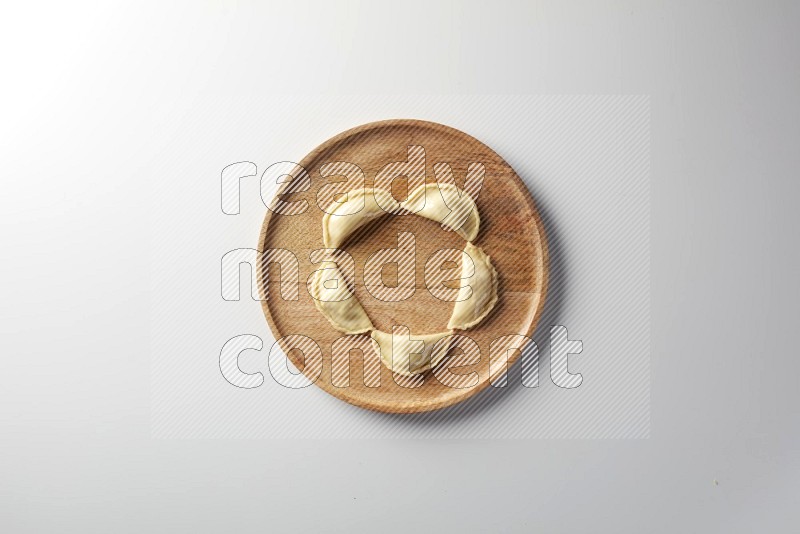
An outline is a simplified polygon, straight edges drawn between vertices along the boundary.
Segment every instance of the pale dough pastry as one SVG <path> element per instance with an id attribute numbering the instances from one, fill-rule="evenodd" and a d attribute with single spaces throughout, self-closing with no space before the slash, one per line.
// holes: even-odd
<path id="1" fill-rule="evenodd" d="M 346 202 L 332 204 L 322 220 L 323 240 L 326 248 L 338 248 L 358 229 L 388 213 L 380 206 L 400 207 L 424 217 L 440 223 L 455 231 L 467 241 L 465 252 L 472 258 L 475 268 L 474 273 L 462 283 L 448 327 L 449 331 L 417 336 L 397 336 L 376 330 L 358 300 L 351 291 L 335 262 L 323 262 L 322 268 L 315 272 L 309 286 L 317 308 L 337 330 L 350 334 L 370 332 L 374 348 L 383 363 L 394 372 L 406 376 L 413 376 L 432 369 L 444 358 L 450 345 L 449 339 L 433 351 L 437 341 L 451 335 L 453 329 L 467 329 L 479 323 L 491 310 L 497 301 L 497 274 L 487 255 L 471 243 L 479 232 L 480 218 L 476 204 L 470 195 L 449 184 L 430 183 L 422 185 L 410 193 L 407 201 L 400 205 L 387 190 L 369 188 L 349 192 Z"/>
<path id="2" fill-rule="evenodd" d="M 358 300 L 349 288 L 343 275 L 335 262 L 328 261 L 321 264 L 322 268 L 314 272 L 310 287 L 311 293 L 317 308 L 330 322 L 334 328 L 348 334 L 356 334 L 368 332 L 374 328 L 368 316 Z"/>
<path id="3" fill-rule="evenodd" d="M 456 232 L 468 241 L 473 241 L 479 232 L 480 218 L 476 204 L 470 195 L 465 192 L 460 192 L 458 188 L 450 184 L 427 183 L 417 188 L 410 193 L 407 200 L 401 204 L 402 207 L 421 216 L 443 224 Z"/>
<path id="4" fill-rule="evenodd" d="M 464 250 L 473 261 L 475 270 L 471 277 L 463 279 L 448 326 L 448 328 L 465 330 L 474 326 L 485 318 L 497 302 L 497 273 L 490 261 L 489 256 L 484 253 L 482 249 L 468 242 Z M 462 266 L 462 274 L 464 271 L 464 266 Z"/>
<path id="5" fill-rule="evenodd" d="M 449 341 L 440 345 L 434 354 L 433 350 L 437 341 L 452 334 L 452 331 L 423 335 L 411 335 L 410 339 L 402 336 L 396 336 L 393 344 L 393 334 L 374 330 L 371 333 L 374 348 L 383 363 L 394 372 L 406 376 L 412 376 L 429 370 L 436 366 L 445 356 L 450 345 Z M 424 346 L 420 348 L 420 340 Z"/>
<path id="6" fill-rule="evenodd" d="M 332 212 L 324 214 L 322 222 L 323 240 L 326 248 L 339 248 L 350 235 L 357 229 L 388 213 L 377 202 L 375 196 L 380 197 L 381 204 L 385 206 L 393 206 L 399 209 L 399 205 L 390 192 L 381 189 L 366 188 L 362 190 L 356 190 L 348 192 L 348 200 L 342 203 L 332 204 Z M 362 209 L 355 211 L 363 200 L 364 205 Z M 344 213 L 337 216 L 337 212 Z"/>

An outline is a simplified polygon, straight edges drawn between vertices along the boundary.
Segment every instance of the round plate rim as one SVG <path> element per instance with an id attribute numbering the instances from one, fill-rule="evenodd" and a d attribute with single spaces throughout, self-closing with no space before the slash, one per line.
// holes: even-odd
<path id="1" fill-rule="evenodd" d="M 512 180 L 525 192 L 525 198 L 538 230 L 542 261 L 542 274 L 540 296 L 536 310 L 525 335 L 530 338 L 534 332 L 541 318 L 547 296 L 549 277 L 549 255 L 547 238 L 544 225 L 530 190 L 517 173 L 502 157 L 490 147 L 476 138 L 458 129 L 439 123 L 417 119 L 388 119 L 363 124 L 344 131 L 323 142 L 306 155 L 298 164 L 304 168 L 321 154 L 346 139 L 375 129 L 403 127 L 420 127 L 464 137 L 485 147 L 513 172 Z M 465 389 L 463 394 L 442 400 L 431 399 L 429 403 L 391 407 L 383 403 L 365 401 L 346 395 L 347 388 L 338 388 L 327 382 L 314 381 L 314 385 L 336 398 L 358 407 L 384 413 L 419 413 L 442 409 L 463 402 L 487 388 L 492 383 L 489 376 L 474 387 Z M 261 301 L 261 307 L 273 336 L 278 340 L 280 332 L 270 310 L 260 275 L 257 283 Z M 268 229 L 274 213 L 267 207 L 258 240 L 258 251 L 264 251 Z M 508 359 L 507 370 L 512 367 L 522 353 L 517 351 Z M 263 256 L 259 254 L 256 272 L 263 272 Z M 288 358 L 298 368 L 302 366 L 301 362 L 289 353 Z"/>

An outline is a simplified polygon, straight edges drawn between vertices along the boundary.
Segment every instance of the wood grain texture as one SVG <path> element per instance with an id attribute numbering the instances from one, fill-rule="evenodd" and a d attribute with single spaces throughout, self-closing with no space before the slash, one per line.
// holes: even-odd
<path id="1" fill-rule="evenodd" d="M 308 200 L 309 208 L 300 215 L 286 216 L 267 212 L 259 239 L 259 250 L 281 248 L 293 251 L 300 263 L 300 297 L 297 302 L 280 299 L 277 281 L 281 273 L 276 266 L 259 265 L 259 272 L 270 275 L 270 284 L 264 284 L 264 275 L 259 278 L 263 312 L 276 339 L 292 334 L 302 334 L 315 340 L 323 351 L 323 371 L 316 385 L 340 399 L 364 408 L 386 412 L 408 413 L 435 410 L 463 401 L 490 385 L 489 348 L 492 340 L 508 334 L 532 335 L 541 312 L 547 288 L 548 261 L 546 240 L 542 222 L 527 188 L 509 165 L 492 150 L 467 134 L 443 125 L 419 120 L 390 120 L 363 125 L 347 131 L 325 142 L 299 162 L 311 176 L 311 188 L 306 191 L 285 196 L 287 201 Z M 452 369 L 456 374 L 479 373 L 478 386 L 464 389 L 451 388 L 442 384 L 430 373 L 425 374 L 425 384 L 412 390 L 398 385 L 387 368 L 381 366 L 381 387 L 371 388 L 364 385 L 362 356 L 357 350 L 351 354 L 349 387 L 340 388 L 331 384 L 331 344 L 343 334 L 334 329 L 316 308 L 305 286 L 308 276 L 319 267 L 309 260 L 310 251 L 323 248 L 321 224 L 323 213 L 316 204 L 318 188 L 341 178 L 320 176 L 319 169 L 324 163 L 345 160 L 358 165 L 366 174 L 366 187 L 372 187 L 376 173 L 388 163 L 407 160 L 408 145 L 422 145 L 426 152 L 426 182 L 434 181 L 433 164 L 441 162 L 450 163 L 458 186 L 463 187 L 468 165 L 476 161 L 485 164 L 486 176 L 477 204 L 481 218 L 480 232 L 474 242 L 489 255 L 499 277 L 499 301 L 487 318 L 474 328 L 456 333 L 467 335 L 477 342 L 482 353 L 479 364 Z M 425 261 L 436 251 L 443 248 L 463 249 L 465 241 L 455 233 L 442 229 L 438 223 L 416 216 L 387 216 L 345 244 L 344 249 L 352 255 L 356 263 L 355 292 L 376 328 L 390 333 L 393 325 L 407 325 L 414 335 L 445 331 L 454 304 L 437 299 L 425 287 L 424 274 Z M 372 297 L 364 288 L 363 269 L 368 256 L 381 249 L 396 247 L 398 232 L 413 232 L 416 237 L 416 290 L 410 299 L 400 302 L 383 302 Z M 297 368 L 303 370 L 305 365 L 299 351 L 292 350 L 287 355 Z M 404 185 L 395 183 L 395 197 L 403 199 Z M 519 355 L 518 350 L 510 359 L 509 366 Z"/>

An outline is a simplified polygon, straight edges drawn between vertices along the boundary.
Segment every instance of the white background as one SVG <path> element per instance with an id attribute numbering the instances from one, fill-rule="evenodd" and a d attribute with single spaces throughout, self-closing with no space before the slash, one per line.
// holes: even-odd
<path id="1" fill-rule="evenodd" d="M 800 134 L 799 6 L 788 3 L 641 3 L 556 2 L 500 5 L 496 3 L 286 4 L 276 5 L 36 5 L 6 8 L 1 20 L 3 213 L 3 371 L 0 375 L 0 530 L 11 532 L 72 531 L 394 531 L 559 532 L 792 531 L 800 498 L 797 363 L 793 337 L 798 319 L 797 180 Z M 196 174 L 192 162 L 210 140 L 246 159 L 259 155 L 258 131 L 281 127 L 250 111 L 273 95 L 499 94 L 649 94 L 651 107 L 652 383 L 650 439 L 644 440 L 570 441 L 331 441 L 269 440 L 171 441 L 151 439 L 150 312 L 151 232 L 161 231 L 151 211 L 151 193 L 161 180 L 181 180 L 189 194 L 210 177 Z"/>

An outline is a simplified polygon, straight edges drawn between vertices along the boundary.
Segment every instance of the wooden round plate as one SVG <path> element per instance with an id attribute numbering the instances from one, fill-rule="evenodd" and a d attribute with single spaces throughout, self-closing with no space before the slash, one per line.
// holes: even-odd
<path id="1" fill-rule="evenodd" d="M 490 148 L 461 131 L 439 124 L 417 120 L 389 120 L 362 125 L 342 133 L 323 143 L 300 162 L 312 180 L 308 190 L 280 196 L 287 201 L 307 200 L 309 206 L 303 213 L 289 216 L 267 211 L 259 241 L 259 250 L 282 249 L 292 251 L 299 261 L 299 300 L 280 299 L 280 284 L 263 282 L 266 276 L 272 281 L 280 278 L 280 270 L 260 256 L 258 269 L 263 311 L 276 339 L 297 333 L 315 340 L 323 352 L 322 373 L 314 383 L 333 396 L 360 407 L 385 412 L 409 413 L 433 410 L 459 403 L 489 386 L 491 379 L 489 371 L 489 349 L 491 341 L 507 334 L 532 335 L 543 307 L 547 283 L 548 256 L 544 228 L 530 193 L 512 168 Z M 351 357 L 349 387 L 335 387 L 331 381 L 331 344 L 343 334 L 335 330 L 317 309 L 304 284 L 310 274 L 321 267 L 308 259 L 311 251 L 324 248 L 321 225 L 323 213 L 317 204 L 317 192 L 322 186 L 345 178 L 321 176 L 319 170 L 324 163 L 342 161 L 358 165 L 366 175 L 366 187 L 372 187 L 377 172 L 389 163 L 407 161 L 409 145 L 419 145 L 425 148 L 426 182 L 434 182 L 433 165 L 440 162 L 450 163 L 457 185 L 462 189 L 469 164 L 477 161 L 485 166 L 485 179 L 477 201 L 482 225 L 475 243 L 489 255 L 499 277 L 498 303 L 488 317 L 474 328 L 461 332 L 477 342 L 481 352 L 480 363 L 450 370 L 455 374 L 478 373 L 479 381 L 475 387 L 460 389 L 441 384 L 432 373 L 426 373 L 423 386 L 412 389 L 396 384 L 389 369 L 381 365 L 380 387 L 367 387 L 364 383 L 363 355 L 354 350 Z M 343 247 L 355 260 L 355 293 L 377 329 L 391 333 L 393 325 L 406 325 L 414 335 L 445 331 L 454 303 L 440 300 L 427 291 L 424 280 L 425 263 L 432 253 L 443 248 L 464 249 L 464 239 L 419 216 L 389 216 L 382 218 Z M 416 234 L 416 290 L 410 299 L 400 302 L 386 302 L 373 298 L 364 286 L 363 269 L 368 256 L 381 249 L 398 247 L 397 234 L 404 231 Z M 289 350 L 288 358 L 299 370 L 306 372 L 301 351 Z M 408 188 L 398 179 L 392 187 L 396 199 L 403 200 Z M 521 353 L 517 351 L 509 357 L 509 367 Z"/>

